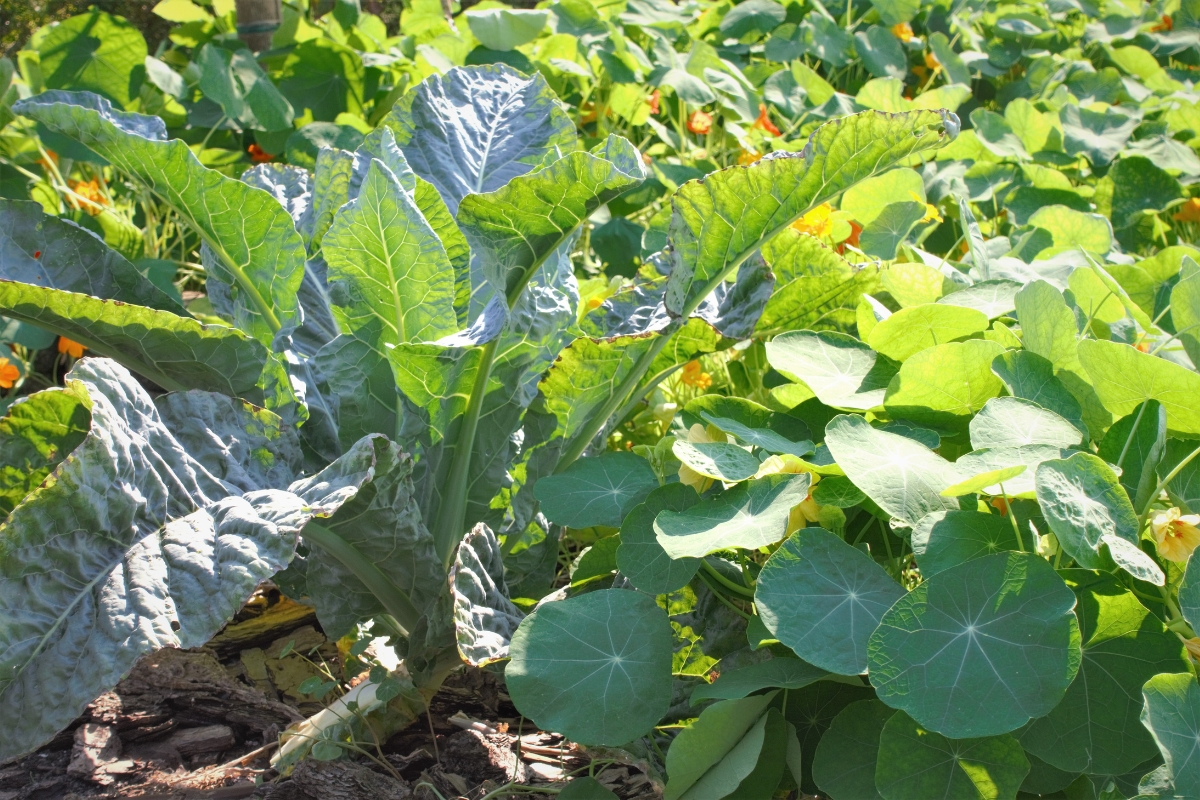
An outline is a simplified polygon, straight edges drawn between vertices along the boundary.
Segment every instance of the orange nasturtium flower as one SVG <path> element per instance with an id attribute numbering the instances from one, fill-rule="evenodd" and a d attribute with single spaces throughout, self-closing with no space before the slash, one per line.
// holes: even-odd
<path id="1" fill-rule="evenodd" d="M 752 127 L 760 129 L 773 136 L 781 136 L 781 131 L 769 118 L 767 106 L 764 104 L 760 104 L 760 112 Z"/>
<path id="2" fill-rule="evenodd" d="M 0 357 L 0 389 L 11 389 L 15 383 L 20 377 L 20 371 L 15 365 L 11 364 L 8 358 Z"/>
<path id="3" fill-rule="evenodd" d="M 1173 507 L 1155 516 L 1152 521 L 1151 528 L 1160 555 L 1165 559 L 1183 564 L 1200 543 L 1200 515 L 1181 515 L 1178 507 Z"/>
<path id="4" fill-rule="evenodd" d="M 1173 215 L 1174 220 L 1186 222 L 1200 222 L 1200 198 L 1196 197 L 1191 197 L 1180 208 L 1178 212 Z"/>
<path id="5" fill-rule="evenodd" d="M 1150 28 L 1150 32 L 1168 32 L 1173 30 L 1173 21 L 1171 16 L 1162 14 L 1161 21 Z"/>
<path id="6" fill-rule="evenodd" d="M 740 151 L 738 158 L 738 164 L 742 166 L 747 166 L 755 163 L 761 159 L 761 154 L 753 150 L 746 150 L 744 149 Z"/>
<path id="7" fill-rule="evenodd" d="M 98 179 L 94 178 L 89 181 L 68 180 L 68 186 L 73 192 L 89 202 L 85 202 L 74 197 L 67 198 L 73 207 L 82 209 L 90 215 L 95 216 L 102 212 L 101 206 L 107 205 L 107 201 L 101 189 Z"/>
<path id="8" fill-rule="evenodd" d="M 681 380 L 685 384 L 702 390 L 706 390 L 711 387 L 713 381 L 710 374 L 702 371 L 703 370 L 698 360 L 693 360 L 686 363 L 682 370 Z"/>
<path id="9" fill-rule="evenodd" d="M 932 71 L 940 70 L 942 66 L 940 62 L 932 52 L 930 52 L 925 54 L 924 59 L 925 66 Z"/>
<path id="10" fill-rule="evenodd" d="M 713 123 L 713 119 L 712 115 L 702 111 L 696 110 L 689 117 L 686 124 L 688 130 L 695 135 L 707 135 L 711 129 Z"/>
<path id="11" fill-rule="evenodd" d="M 264 163 L 272 161 L 274 157 L 270 154 L 265 152 L 257 143 L 253 143 L 248 146 L 247 151 L 253 163 Z"/>
<path id="12" fill-rule="evenodd" d="M 77 359 L 82 357 L 86 349 L 84 345 L 61 336 L 58 338 L 57 349 L 60 354 L 64 354 Z"/>
<path id="13" fill-rule="evenodd" d="M 902 22 L 892 26 L 891 31 L 900 41 L 907 43 L 916 37 L 911 26 L 908 22 Z"/>
<path id="14" fill-rule="evenodd" d="M 856 247 L 860 247 L 860 240 L 859 238 L 864 228 L 854 220 L 847 220 L 851 228 L 851 233 L 842 244 Z"/>
<path id="15" fill-rule="evenodd" d="M 660 112 L 660 101 L 661 95 L 660 90 L 655 89 L 646 100 L 646 102 L 650 107 L 650 113 L 657 116 Z"/>
<path id="16" fill-rule="evenodd" d="M 791 227 L 798 231 L 819 238 L 826 237 L 832 234 L 834 220 L 832 207 L 828 203 L 824 203 L 819 206 L 815 207 L 793 223 Z"/>

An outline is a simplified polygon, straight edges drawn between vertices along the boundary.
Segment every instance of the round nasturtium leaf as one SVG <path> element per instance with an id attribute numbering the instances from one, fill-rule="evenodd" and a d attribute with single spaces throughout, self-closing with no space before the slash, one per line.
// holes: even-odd
<path id="1" fill-rule="evenodd" d="M 560 474 L 545 477 L 536 482 L 534 492 L 546 517 L 552 522 L 576 529 L 597 526 L 619 527 L 627 513 L 658 486 L 658 480 L 646 460 L 632 453 L 606 452 L 598 456 L 578 459 Z"/>
<path id="2" fill-rule="evenodd" d="M 1032 718 L 1046 715 L 1059 703 L 1078 670 L 1080 659 L 1080 634 L 1074 613 L 1075 596 L 1046 560 L 1027 553 L 1000 553 L 971 560 L 933 576 L 895 603 L 883 617 L 868 644 L 869 676 L 882 701 L 913 716 L 922 726 L 952 738 L 987 736 L 1013 731 Z"/>
<path id="3" fill-rule="evenodd" d="M 931 347 L 911 356 L 889 384 L 883 403 L 892 418 L 910 420 L 922 425 L 959 429 L 967 427 L 971 417 L 1003 389 L 1003 384 L 991 370 L 992 361 L 1005 350 L 999 343 L 985 340 L 971 340 L 963 342 L 952 342 Z"/>
<path id="4" fill-rule="evenodd" d="M 794 534 L 770 557 L 759 576 L 755 596 L 755 604 L 768 630 L 806 661 L 835 673 L 847 675 L 861 674 L 867 668 L 867 642 L 885 612 L 904 594 L 904 590 L 869 556 L 830 532 L 817 528 L 805 528 Z"/>
<path id="5" fill-rule="evenodd" d="M 989 324 L 988 316 L 974 309 L 940 304 L 926 304 L 901 310 L 882 321 L 873 328 L 868 338 L 868 344 L 877 352 L 895 361 L 903 361 L 923 350 L 986 330 Z"/>
<path id="6" fill-rule="evenodd" d="M 1196 557 L 1194 550 L 1187 563 L 1183 579 L 1179 587 L 1177 597 L 1180 610 L 1185 619 L 1195 630 L 1200 627 L 1200 557 Z"/>
<path id="7" fill-rule="evenodd" d="M 1064 551 L 1083 567 L 1091 569 L 1103 568 L 1109 565 L 1100 550 L 1103 536 L 1116 536 L 1136 545 L 1139 537 L 1137 514 L 1116 474 L 1103 460 L 1092 454 L 1080 452 L 1068 458 L 1045 461 L 1036 468 L 1035 479 L 1036 494 L 1046 520 Z"/>
<path id="8" fill-rule="evenodd" d="M 1075 425 L 1055 412 L 1047 409 L 1030 400 L 1007 396 L 990 399 L 971 421 L 969 427 L 972 447 L 976 449 L 995 447 L 1032 445 L 1052 445 L 1063 449 L 1079 445 L 1083 435 Z"/>
<path id="9" fill-rule="evenodd" d="M 1015 798 L 1030 765 L 1019 743 L 1010 734 L 976 738 L 950 739 L 924 727 L 905 713 L 895 713 L 884 726 L 879 741 L 875 778 L 878 790 L 885 800 L 996 800 Z"/>
<path id="10" fill-rule="evenodd" d="M 1023 748 L 1055 767 L 1070 772 L 1124 774 L 1153 757 L 1157 751 L 1150 733 L 1134 722 L 1143 708 L 1141 689 L 1146 680 L 1160 673 L 1186 670 L 1182 644 L 1112 575 L 1082 570 L 1060 572 L 1079 600 L 1075 612 L 1080 624 L 1083 646 L 1083 659 L 1078 674 L 1060 703 L 1047 715 L 1033 721 L 1019 736 Z"/>
<path id="11" fill-rule="evenodd" d="M 896 365 L 853 337 L 838 332 L 788 331 L 766 343 L 766 355 L 771 365 L 783 374 L 807 385 L 824 404 L 838 408 L 865 410 L 881 405 L 888 384 L 897 371 Z"/>
<path id="12" fill-rule="evenodd" d="M 699 502 L 699 496 L 693 488 L 680 483 L 670 483 L 652 491 L 642 503 L 632 509 L 625 518 L 621 526 L 620 543 L 616 555 L 618 569 L 637 589 L 654 595 L 665 594 L 683 588 L 694 576 L 701 562 L 696 558 L 670 559 L 657 540 L 653 522 L 660 512 L 667 509 L 682 512 Z"/>
<path id="13" fill-rule="evenodd" d="M 508 690 L 518 710 L 542 728 L 557 731 L 582 744 L 617 745 L 631 741 L 651 729 L 667 710 L 671 698 L 672 634 L 667 616 L 650 596 L 632 590 L 612 589 L 592 592 L 542 606 L 523 620 L 513 637 L 505 677 Z"/>
<path id="14" fill-rule="evenodd" d="M 1197 756 L 1197 743 L 1200 739 L 1200 685 L 1191 673 L 1176 674 L 1159 674 L 1147 681 L 1143 688 L 1144 705 L 1140 720 L 1154 736 L 1174 783 L 1174 795 L 1180 797 L 1200 797 L 1200 760 Z"/>
<path id="15" fill-rule="evenodd" d="M 867 700 L 853 703 L 844 708 L 833 721 L 817 746 L 812 765 L 813 779 L 830 800 L 882 800 L 876 786 L 877 759 L 881 734 L 886 722 L 898 712 L 877 700 Z"/>
<path id="16" fill-rule="evenodd" d="M 148 52 L 145 39 L 136 27 L 123 18 L 93 8 L 89 12 L 72 17 L 51 27 L 36 45 L 40 57 L 40 69 L 46 88 L 96 92 L 124 107 L 137 97 L 144 78 L 144 62 Z"/>
<path id="17" fill-rule="evenodd" d="M 911 540 L 913 551 L 922 575 L 926 578 L 975 558 L 1017 549 L 1016 534 L 1008 517 L 974 511 L 953 510 L 930 513 L 913 529 Z M 1024 544 L 1030 544 L 1026 533 Z"/>
<path id="18" fill-rule="evenodd" d="M 678 440 L 672 445 L 672 452 L 686 466 L 703 476 L 732 483 L 742 481 L 754 476 L 760 467 L 760 462 L 742 447 L 735 444 L 724 442 L 713 442 L 695 443 Z"/>

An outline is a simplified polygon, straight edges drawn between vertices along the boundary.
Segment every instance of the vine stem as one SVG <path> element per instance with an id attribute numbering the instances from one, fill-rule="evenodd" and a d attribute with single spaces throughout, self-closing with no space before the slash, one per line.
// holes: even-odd
<path id="1" fill-rule="evenodd" d="M 1200 447 L 1197 447 L 1174 467 L 1157 485 L 1147 501 L 1138 518 L 1138 533 L 1144 529 L 1149 514 L 1155 501 L 1164 488 L 1189 464 L 1200 455 Z"/>

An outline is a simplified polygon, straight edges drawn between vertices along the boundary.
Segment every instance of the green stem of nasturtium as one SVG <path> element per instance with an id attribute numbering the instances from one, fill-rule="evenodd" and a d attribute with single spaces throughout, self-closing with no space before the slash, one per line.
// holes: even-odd
<path id="1" fill-rule="evenodd" d="M 1148 516 L 1154 503 L 1164 488 L 1189 464 L 1200 455 L 1200 447 L 1197 447 L 1174 467 L 1156 486 L 1139 515 L 1138 524 L 1138 531 L 1143 530 Z"/>
<path id="2" fill-rule="evenodd" d="M 750 598 L 754 597 L 754 591 L 744 586 L 739 585 L 728 579 L 708 563 L 707 559 L 701 559 L 701 566 L 708 575 L 720 584 L 730 590 L 740 595 Z"/>
<path id="3" fill-rule="evenodd" d="M 1116 465 L 1123 468 L 1123 462 L 1130 448 L 1146 409 L 1148 405 L 1149 399 L 1143 401 L 1139 406 L 1139 410 L 1117 461 Z"/>
<path id="4" fill-rule="evenodd" d="M 697 574 L 712 593 L 721 603 L 734 612 L 748 621 L 751 619 L 751 615 L 736 606 L 713 584 L 705 571 Z"/>
<path id="5" fill-rule="evenodd" d="M 1000 485 L 1001 495 L 1005 503 L 1007 512 L 1016 540 L 1019 552 L 1026 552 L 1014 510 L 1012 505 L 1012 501 L 1005 491 L 1002 482 Z"/>
<path id="6" fill-rule="evenodd" d="M 421 615 L 408 596 L 402 591 L 369 559 L 339 535 L 315 521 L 311 521 L 303 528 L 302 535 L 306 542 L 317 546 L 336 559 L 361 581 L 376 597 L 405 633 L 411 632 L 416 626 Z"/>

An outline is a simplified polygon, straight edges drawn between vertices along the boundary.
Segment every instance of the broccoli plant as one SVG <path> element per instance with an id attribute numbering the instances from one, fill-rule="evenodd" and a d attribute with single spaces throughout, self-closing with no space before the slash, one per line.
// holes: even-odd
<path id="1" fill-rule="evenodd" d="M 273 577 L 290 595 L 312 604 L 331 638 L 368 623 L 397 642 L 405 664 L 385 681 L 365 683 L 292 735 L 281 762 L 353 735 L 361 723 L 392 731 L 414 720 L 452 668 L 507 659 L 510 644 L 527 654 L 507 680 L 524 711 L 541 720 L 538 702 L 592 722 L 561 727 L 587 743 L 623 744 L 653 727 L 669 701 L 671 630 L 652 596 L 618 588 L 588 595 L 596 610 L 574 634 L 586 640 L 626 643 L 596 658 L 630 678 L 604 692 L 585 680 L 576 698 L 526 688 L 578 683 L 591 662 L 563 663 L 552 651 L 564 642 L 528 634 L 506 585 L 506 558 L 524 541 L 556 550 L 556 524 L 571 524 L 563 505 L 578 502 L 615 524 L 659 482 L 643 460 L 627 452 L 581 458 L 665 376 L 690 359 L 770 328 L 808 324 L 852 291 L 859 272 L 831 252 L 778 247 L 794 220 L 857 183 L 951 139 L 958 126 L 953 115 L 928 111 L 850 116 L 817 129 L 803 152 L 779 154 L 684 185 L 674 197 L 668 248 L 648 260 L 632 287 L 581 313 L 572 257 L 588 217 L 647 177 L 640 152 L 617 135 L 583 148 L 568 113 L 541 79 L 498 66 L 454 69 L 407 92 L 356 152 L 322 148 L 313 171 L 264 163 L 237 180 L 202 166 L 186 143 L 168 139 L 161 119 L 122 111 L 87 92 L 49 91 L 15 103 L 13 111 L 77 142 L 175 210 L 201 238 L 208 296 L 224 325 L 198 321 L 98 238 L 23 201 L 0 200 L 0 313 L 80 342 L 92 352 L 67 375 L 64 388 L 41 392 L 14 406 L 10 417 L 39 405 L 60 424 L 5 427 L 4 466 L 24 489 L 5 507 L 0 541 L 0 759 L 26 752 L 50 738 L 129 671 L 138 657 L 159 648 L 199 646 L 228 621 L 260 581 Z M 620 658 L 628 650 L 647 667 L 630 671 Z"/>

